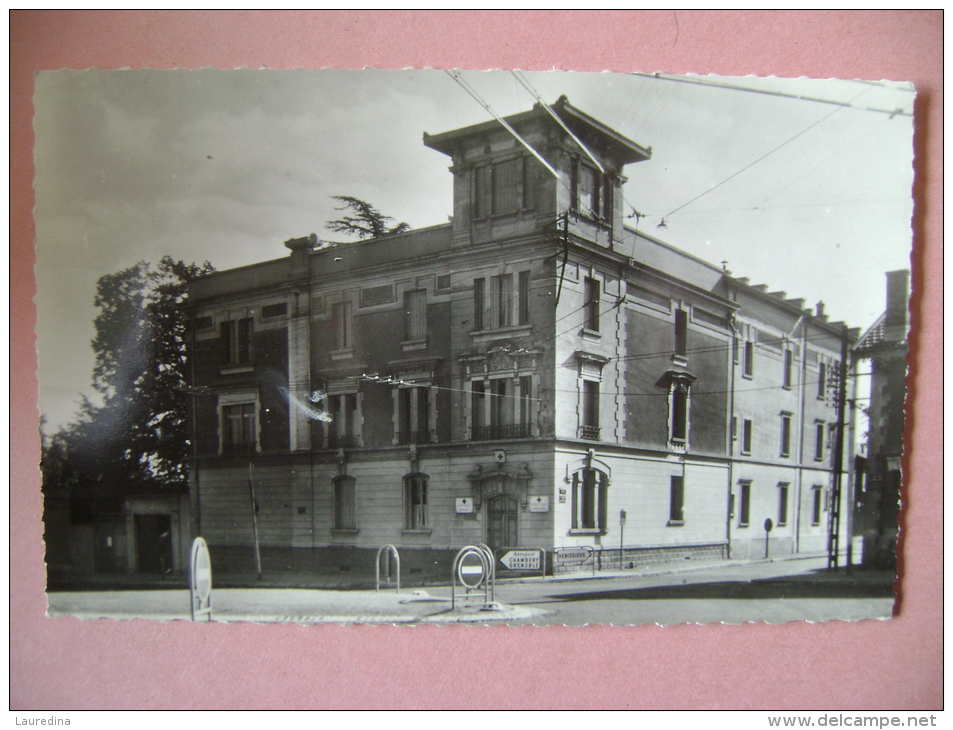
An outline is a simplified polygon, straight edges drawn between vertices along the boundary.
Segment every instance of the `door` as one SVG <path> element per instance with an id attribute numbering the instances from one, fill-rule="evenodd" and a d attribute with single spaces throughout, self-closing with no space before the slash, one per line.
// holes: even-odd
<path id="1" fill-rule="evenodd" d="M 171 573 L 173 568 L 171 529 L 171 515 L 164 515 L 136 514 L 135 519 L 137 566 L 139 573 L 152 574 L 164 574 Z"/>
<path id="2" fill-rule="evenodd" d="M 506 494 L 499 494 L 486 499 L 487 531 L 487 544 L 493 550 L 504 547 L 514 547 L 518 545 L 518 499 Z"/>

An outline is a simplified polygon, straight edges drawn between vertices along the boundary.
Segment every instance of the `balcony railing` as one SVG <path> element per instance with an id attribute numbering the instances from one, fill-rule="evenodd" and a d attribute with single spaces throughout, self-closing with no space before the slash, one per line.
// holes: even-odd
<path id="1" fill-rule="evenodd" d="M 528 423 L 520 424 L 493 425 L 487 426 L 476 426 L 472 428 L 472 440 L 492 440 L 522 438 L 527 438 L 532 436 L 532 425 Z"/>
<path id="2" fill-rule="evenodd" d="M 600 427 L 589 425 L 581 425 L 579 428 L 579 438 L 590 440 L 600 440 Z"/>
<path id="3" fill-rule="evenodd" d="M 398 432 L 397 437 L 397 441 L 399 445 L 404 445 L 428 443 L 431 441 L 429 430 L 425 430 L 421 431 L 406 431 Z"/>
<path id="4" fill-rule="evenodd" d="M 344 435 L 330 435 L 328 438 L 328 444 L 330 448 L 358 448 L 360 445 L 358 436 L 353 434 L 346 434 Z"/>

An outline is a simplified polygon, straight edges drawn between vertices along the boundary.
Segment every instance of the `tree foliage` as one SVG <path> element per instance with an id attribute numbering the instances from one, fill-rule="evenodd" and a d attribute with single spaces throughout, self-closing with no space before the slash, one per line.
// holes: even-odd
<path id="1" fill-rule="evenodd" d="M 395 233 L 401 233 L 409 230 L 410 226 L 404 221 L 390 227 L 389 223 L 395 219 L 382 214 L 371 205 L 363 200 L 349 196 L 333 196 L 334 199 L 342 203 L 341 207 L 336 205 L 335 210 L 342 211 L 351 211 L 351 213 L 343 215 L 341 219 L 329 221 L 325 226 L 330 230 L 356 236 L 362 240 Z"/>
<path id="2" fill-rule="evenodd" d="M 44 439 L 43 462 L 44 487 L 72 485 L 95 490 L 130 492 L 181 487 L 186 483 L 186 458 L 188 453 L 186 375 L 186 341 L 187 325 L 184 307 L 188 282 L 213 270 L 208 261 L 201 266 L 177 261 L 167 256 L 154 265 L 143 262 L 99 279 L 94 303 L 100 310 L 95 322 L 93 386 L 98 395 L 97 402 L 84 397 L 77 421 Z"/>

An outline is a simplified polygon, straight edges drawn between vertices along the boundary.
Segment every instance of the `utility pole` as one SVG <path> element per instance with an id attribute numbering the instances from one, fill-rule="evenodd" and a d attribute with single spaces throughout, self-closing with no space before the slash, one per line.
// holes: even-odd
<path id="1" fill-rule="evenodd" d="M 839 557 L 840 523 L 843 465 L 843 458 L 845 435 L 845 422 L 848 348 L 848 328 L 846 323 L 842 323 L 841 342 L 841 351 L 836 392 L 837 426 L 835 436 L 833 487 L 831 498 L 831 511 L 829 523 L 828 554 L 828 570 L 837 570 Z"/>

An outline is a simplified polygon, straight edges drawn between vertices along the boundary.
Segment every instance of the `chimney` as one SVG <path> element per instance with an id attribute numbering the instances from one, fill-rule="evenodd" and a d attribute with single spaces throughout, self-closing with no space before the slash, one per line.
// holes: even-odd
<path id="1" fill-rule="evenodd" d="M 291 264 L 291 276 L 294 278 L 307 275 L 309 265 L 308 260 L 309 252 L 312 251 L 317 244 L 317 235 L 313 233 L 308 236 L 287 240 L 284 245 L 291 250 L 291 254 L 290 258 Z"/>
<path id="2" fill-rule="evenodd" d="M 815 316 L 819 319 L 826 320 L 825 309 L 825 303 L 822 301 L 818 301 L 815 306 Z"/>
<path id="3" fill-rule="evenodd" d="M 887 280 L 886 299 L 886 308 L 885 327 L 900 327 L 905 334 L 907 328 L 908 318 L 909 278 L 911 272 L 907 270 L 899 270 L 886 273 Z"/>

